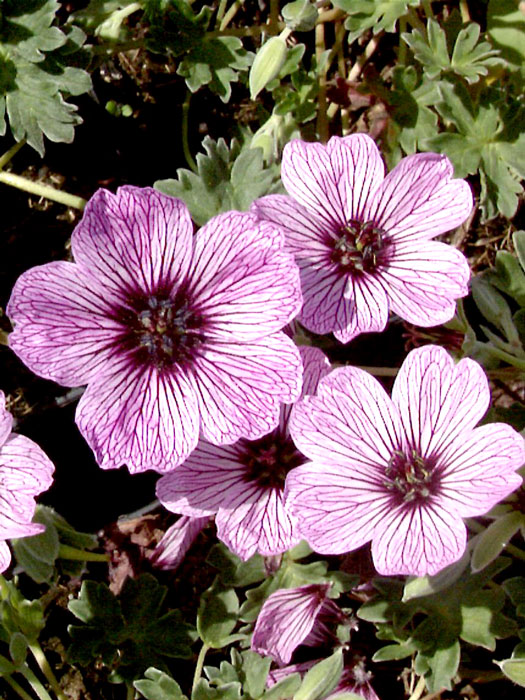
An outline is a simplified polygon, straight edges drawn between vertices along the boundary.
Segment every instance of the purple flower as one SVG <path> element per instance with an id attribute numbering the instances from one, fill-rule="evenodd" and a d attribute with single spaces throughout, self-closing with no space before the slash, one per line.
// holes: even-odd
<path id="1" fill-rule="evenodd" d="M 283 252 L 282 232 L 250 214 L 231 212 L 213 218 L 195 234 L 184 203 L 148 188 L 122 187 L 115 195 L 100 189 L 89 202 L 71 240 L 75 262 L 55 262 L 30 269 L 16 282 L 7 312 L 16 325 L 8 344 L 35 373 L 68 386 L 88 385 L 77 409 L 76 421 L 102 468 L 116 468 L 126 463 L 132 473 L 150 468 L 165 472 L 181 463 L 197 445 L 199 432 L 213 444 L 231 444 L 241 437 L 255 439 L 276 427 L 280 403 L 295 401 L 301 389 L 301 365 L 298 350 L 281 329 L 294 317 L 301 305 L 298 271 L 290 255 Z"/>
<path id="2" fill-rule="evenodd" d="M 406 574 L 419 576 L 434 573 L 461 558 L 466 546 L 466 529 L 462 519 L 483 514 L 520 485 L 522 479 L 515 472 L 525 461 L 524 439 L 507 424 L 494 423 L 474 428 L 489 407 L 490 393 L 484 372 L 476 362 L 465 358 L 456 365 L 446 351 L 436 346 L 427 346 L 410 352 L 396 377 L 391 399 L 376 379 L 359 368 L 345 367 L 335 370 L 320 382 L 317 397 L 306 397 L 294 406 L 290 422 L 291 433 L 297 446 L 311 460 L 298 468 L 288 476 L 285 496 L 292 512 L 298 519 L 302 534 L 316 552 L 337 554 L 354 550 L 371 540 L 373 559 L 378 572 L 385 575 Z"/>
<path id="3" fill-rule="evenodd" d="M 181 516 L 165 533 L 152 552 L 148 557 L 154 567 L 164 570 L 169 570 L 174 571 L 180 566 L 186 554 L 201 531 L 207 526 L 210 521 L 210 517 L 194 518 L 186 516 Z"/>
<path id="4" fill-rule="evenodd" d="M 293 253 L 300 268 L 304 303 L 299 319 L 310 331 L 323 334 L 333 331 L 336 338 L 345 343 L 362 332 L 381 331 L 386 325 L 390 311 L 419 326 L 435 326 L 451 319 L 455 311 L 455 300 L 468 294 L 469 267 L 465 257 L 456 249 L 431 239 L 456 227 L 466 219 L 473 207 L 472 194 L 466 181 L 452 179 L 452 165 L 445 156 L 429 153 L 412 155 L 402 160 L 387 177 L 378 149 L 366 134 L 356 134 L 344 138 L 332 137 L 326 145 L 295 140 L 285 146 L 282 162 L 282 181 L 291 196 L 271 195 L 255 201 L 252 209 L 260 218 L 280 225 L 285 231 L 289 250 Z"/>
<path id="5" fill-rule="evenodd" d="M 294 519 L 284 503 L 284 488 L 287 475 L 295 467 L 304 462 L 304 458 L 297 450 L 288 432 L 288 423 L 291 406 L 282 406 L 278 428 L 255 441 L 241 440 L 234 445 L 218 447 L 203 439 L 185 463 L 172 473 L 164 476 L 157 483 L 157 496 L 168 510 L 193 517 L 216 516 L 217 533 L 219 538 L 244 561 L 257 552 L 266 556 L 285 552 L 302 539 Z M 323 353 L 316 348 L 302 347 L 300 351 L 304 366 L 303 394 L 315 392 L 319 379 L 329 371 L 329 363 Z"/>
<path id="6" fill-rule="evenodd" d="M 11 560 L 10 549 L 4 540 L 40 534 L 46 526 L 31 522 L 35 509 L 35 496 L 48 489 L 52 483 L 53 464 L 38 445 L 28 438 L 11 432 L 12 424 L 12 417 L 5 407 L 5 395 L 0 390 L 0 573 L 9 566 Z"/>
<path id="7" fill-rule="evenodd" d="M 288 664 L 296 648 L 301 644 L 305 643 L 312 632 L 318 616 L 324 609 L 326 613 L 332 615 L 342 614 L 337 606 L 328 596 L 332 583 L 312 584 L 294 588 L 280 589 L 270 595 L 264 603 L 258 616 L 252 637 L 251 646 L 252 650 L 263 655 L 269 655 L 282 666 Z"/>

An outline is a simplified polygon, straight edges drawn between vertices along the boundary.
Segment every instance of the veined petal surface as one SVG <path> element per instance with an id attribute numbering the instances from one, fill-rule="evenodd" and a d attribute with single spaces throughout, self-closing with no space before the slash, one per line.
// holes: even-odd
<path id="1" fill-rule="evenodd" d="M 98 375 L 83 395 L 77 408 L 76 421 L 81 432 L 95 453 L 99 465 L 103 468 L 117 468 L 126 464 L 132 473 L 153 469 L 160 471 L 168 471 L 183 462 L 197 444 L 199 429 L 197 403 L 193 389 L 182 372 L 160 372 L 154 367 L 136 366 L 125 357 L 117 357 L 107 364 L 104 374 Z"/>
<path id="2" fill-rule="evenodd" d="M 418 239 L 427 240 L 453 229 L 465 221 L 473 207 L 473 197 L 467 181 L 452 178 L 453 166 L 446 156 L 433 153 L 423 153 L 407 156 L 387 175 L 384 181 L 376 191 L 374 199 L 368 200 L 364 215 L 366 219 L 372 220 L 397 241 Z"/>
<path id="3" fill-rule="evenodd" d="M 151 188 L 123 186 L 115 194 L 103 189 L 98 190 L 86 206 L 82 220 L 75 229 L 72 236 L 72 252 L 77 263 L 100 281 L 115 299 L 125 299 L 128 291 L 138 289 L 146 293 L 154 293 L 158 287 L 176 287 L 186 276 L 190 264 L 193 227 L 187 208 L 181 200 L 165 195 Z"/>
<path id="4" fill-rule="evenodd" d="M 104 288 L 95 277 L 75 264 L 61 260 L 27 270 L 16 282 L 6 311 L 16 327 L 9 337 L 9 345 L 30 369 L 41 376 L 67 386 L 79 386 L 89 382 L 114 352 L 115 337 L 122 327 L 111 317 L 111 307 Z"/>

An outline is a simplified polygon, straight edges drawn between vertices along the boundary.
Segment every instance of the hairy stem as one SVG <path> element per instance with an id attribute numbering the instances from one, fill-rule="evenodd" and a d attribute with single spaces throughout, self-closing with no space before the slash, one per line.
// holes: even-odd
<path id="1" fill-rule="evenodd" d="M 467 23 L 471 21 L 471 18 L 468 6 L 468 0 L 460 0 L 459 3 L 459 7 L 463 23 Z"/>
<path id="2" fill-rule="evenodd" d="M 42 197 L 79 210 L 83 210 L 87 202 L 81 197 L 59 190 L 47 185 L 32 181 L 22 176 L 0 170 L 0 183 L 3 183 L 37 196 Z"/>
<path id="3" fill-rule="evenodd" d="M 205 643 L 203 643 L 198 656 L 193 680 L 191 696 L 193 696 L 196 690 L 196 687 L 201 677 L 204 664 L 205 658 L 207 651 L 211 648 Z"/>
<path id="4" fill-rule="evenodd" d="M 61 688 L 38 641 L 28 642 L 29 648 L 40 668 L 58 699 L 59 700 L 68 700 L 68 697 L 63 692 Z"/>
<path id="5" fill-rule="evenodd" d="M 360 55 L 356 62 L 352 67 L 348 75 L 348 81 L 355 81 L 360 75 L 365 64 L 370 58 L 376 50 L 383 36 L 384 32 L 380 32 L 369 41 L 364 50 Z"/>

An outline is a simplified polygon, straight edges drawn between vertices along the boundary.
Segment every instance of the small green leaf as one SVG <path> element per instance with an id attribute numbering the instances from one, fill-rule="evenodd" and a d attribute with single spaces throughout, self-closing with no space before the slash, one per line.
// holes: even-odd
<path id="1" fill-rule="evenodd" d="M 522 68 L 525 60 L 525 17 L 522 9 L 517 0 L 489 0 L 487 12 L 487 32 L 495 47 L 499 48 L 504 59 L 515 67 Z"/>
<path id="2" fill-rule="evenodd" d="M 264 700 L 286 700 L 294 695 L 301 686 L 301 677 L 299 673 L 293 673 L 282 679 L 265 692 L 264 696 Z"/>
<path id="3" fill-rule="evenodd" d="M 133 685 L 141 694 L 147 700 L 186 700 L 179 685 L 171 676 L 155 668 L 151 667 L 144 672 L 145 679 L 134 681 Z"/>
<path id="4" fill-rule="evenodd" d="M 213 585 L 202 595 L 197 616 L 197 630 L 203 642 L 213 648 L 222 648 L 225 644 L 225 638 L 231 633 L 237 622 L 239 611 L 239 600 L 233 588 L 225 588 L 217 577 Z"/>
<path id="5" fill-rule="evenodd" d="M 450 587 L 459 578 L 466 568 L 469 562 L 470 554 L 467 550 L 460 560 L 446 567 L 436 574 L 432 576 L 428 576 L 413 578 L 409 578 L 405 586 L 402 601 L 404 602 L 432 594 Z"/>
<path id="6" fill-rule="evenodd" d="M 240 700 L 241 696 L 241 684 L 238 682 L 225 683 L 216 688 L 211 686 L 206 679 L 200 678 L 195 687 L 191 696 L 191 700 Z"/>
<path id="7" fill-rule="evenodd" d="M 409 7 L 419 5 L 421 0 L 335 0 L 334 5 L 345 11 L 349 16 L 345 23 L 345 27 L 349 30 L 349 42 L 351 43 L 370 28 L 376 34 L 383 30 L 394 33 L 397 20 L 406 14 Z"/>
<path id="8" fill-rule="evenodd" d="M 10 655 L 14 665 L 18 667 L 25 661 L 28 649 L 28 642 L 26 638 L 23 634 L 17 632 L 10 637 L 9 647 Z"/>
<path id="9" fill-rule="evenodd" d="M 495 661 L 495 662 L 506 676 L 515 683 L 525 688 L 525 644 L 521 643 L 516 646 L 510 659 L 506 659 L 501 661 Z"/>
<path id="10" fill-rule="evenodd" d="M 329 657 L 318 663 L 307 672 L 300 687 L 293 696 L 293 700 L 317 700 L 326 696 L 335 688 L 341 676 L 343 668 L 343 661 L 342 650 L 340 647 Z"/>
<path id="11" fill-rule="evenodd" d="M 520 230 L 513 233 L 513 241 L 514 247 L 522 268 L 525 272 L 525 231 Z"/>
<path id="12" fill-rule="evenodd" d="M 314 28 L 318 18 L 318 8 L 308 0 L 295 0 L 288 3 L 282 7 L 281 12 L 284 21 L 287 27 L 292 31 L 296 31 L 303 32 L 310 31 Z"/>
<path id="13" fill-rule="evenodd" d="M 241 680 L 243 683 L 243 688 L 244 692 L 249 694 L 254 700 L 261 697 L 265 691 L 266 681 L 272 661 L 270 657 L 263 657 L 255 652 L 249 650 L 241 653 L 242 662 L 241 673 Z"/>
<path id="14" fill-rule="evenodd" d="M 483 569 L 498 556 L 512 537 L 525 523 L 525 517 L 521 512 L 513 511 L 493 521 L 487 528 L 478 538 L 474 547 L 472 556 L 471 567 L 473 572 L 477 572 Z"/>
<path id="15" fill-rule="evenodd" d="M 416 649 L 415 645 L 411 641 L 400 644 L 394 644 L 385 646 L 375 652 L 372 658 L 373 662 L 378 662 L 403 659 L 415 653 Z"/>

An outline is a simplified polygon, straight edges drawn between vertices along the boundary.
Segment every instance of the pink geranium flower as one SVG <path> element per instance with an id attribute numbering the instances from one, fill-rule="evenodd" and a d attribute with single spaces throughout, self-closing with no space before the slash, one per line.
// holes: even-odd
<path id="1" fill-rule="evenodd" d="M 412 323 L 422 326 L 438 325 L 451 319 L 455 311 L 455 300 L 468 294 L 469 267 L 465 258 L 457 249 L 431 239 L 456 227 L 464 221 L 472 210 L 473 202 L 469 186 L 465 181 L 452 179 L 452 165 L 445 156 L 429 153 L 412 155 L 403 159 L 385 178 L 385 168 L 377 148 L 371 138 L 364 134 L 355 134 L 344 138 L 332 137 L 326 145 L 295 140 L 285 146 L 282 162 L 282 182 L 291 196 L 270 195 L 255 201 L 252 209 L 260 218 L 278 224 L 285 231 L 289 250 L 293 253 L 300 268 L 304 303 L 299 320 L 311 331 L 323 334 L 333 331 L 336 338 L 345 344 L 360 333 L 384 330 L 390 311 Z"/>
<path id="2" fill-rule="evenodd" d="M 5 540 L 35 535 L 45 531 L 44 525 L 31 522 L 35 511 L 35 497 L 51 486 L 54 466 L 39 446 L 26 437 L 12 433 L 12 417 L 5 407 L 5 395 L 0 390 L 0 573 L 9 566 L 11 559 L 10 550 Z"/>
<path id="3" fill-rule="evenodd" d="M 200 433 L 213 444 L 230 444 L 241 438 L 255 439 L 273 429 L 278 422 L 280 402 L 291 402 L 299 396 L 301 385 L 301 361 L 293 342 L 281 330 L 297 313 L 302 303 L 297 269 L 290 255 L 283 252 L 283 234 L 273 225 L 259 221 L 251 214 L 231 212 L 214 217 L 195 234 L 185 203 L 148 188 L 122 187 L 115 195 L 100 189 L 89 202 L 71 240 L 75 262 L 54 262 L 28 270 L 16 283 L 7 310 L 16 327 L 8 340 L 12 349 L 37 374 L 68 386 L 88 385 L 77 408 L 76 421 L 102 468 L 116 468 L 126 463 L 132 473 L 150 468 L 165 472 L 181 463 L 195 447 Z"/>
<path id="4" fill-rule="evenodd" d="M 265 556 L 285 552 L 301 540 L 296 521 L 285 506 L 283 497 L 286 478 L 290 471 L 304 461 L 304 457 L 298 452 L 288 432 L 290 406 L 282 406 L 278 428 L 255 441 L 241 440 L 234 445 L 218 447 L 202 439 L 197 448 L 185 462 L 172 473 L 164 476 L 157 482 L 157 495 L 163 505 L 170 511 L 193 517 L 216 516 L 217 533 L 219 538 L 244 561 L 257 552 Z M 329 362 L 319 349 L 301 346 L 300 351 L 304 366 L 303 394 L 315 392 L 319 379 L 329 371 Z"/>
<path id="5" fill-rule="evenodd" d="M 289 475 L 286 490 L 287 504 L 298 519 L 301 532 L 314 550 L 327 554 L 338 554 L 354 550 L 371 540 L 373 561 L 379 574 L 431 575 L 462 557 L 466 545 L 466 529 L 463 518 L 484 514 L 522 483 L 515 471 L 525 460 L 524 439 L 507 424 L 494 423 L 474 428 L 489 407 L 490 395 L 487 380 L 481 366 L 469 359 L 462 359 L 456 366 L 446 351 L 436 346 L 427 346 L 410 352 L 398 373 L 390 398 L 376 379 L 359 368 L 345 367 L 335 370 L 320 382 L 317 396 L 305 398 L 294 406 L 290 423 L 292 436 L 299 449 L 312 461 L 300 466 Z"/>
<path id="6" fill-rule="evenodd" d="M 312 584 L 294 588 L 280 589 L 271 594 L 264 603 L 259 613 L 252 637 L 251 648 L 259 654 L 270 656 L 282 666 L 288 664 L 296 648 L 301 644 L 307 643 L 319 616 L 323 613 L 335 618 L 345 619 L 343 614 L 335 603 L 328 596 L 332 583 Z M 312 647 L 321 641 L 319 634 L 314 637 Z M 325 625 L 322 631 L 326 631 Z"/>

